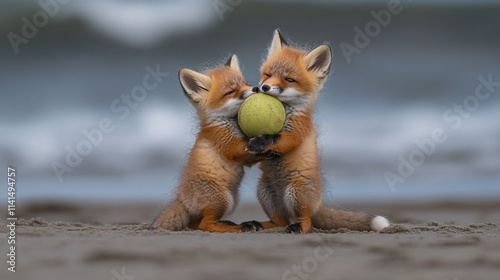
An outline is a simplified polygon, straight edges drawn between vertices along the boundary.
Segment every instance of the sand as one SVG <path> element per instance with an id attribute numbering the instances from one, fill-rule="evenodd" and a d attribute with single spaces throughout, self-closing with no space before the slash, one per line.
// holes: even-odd
<path id="1" fill-rule="evenodd" d="M 17 229 L 17 256 L 16 273 L 8 272 L 5 263 L 0 271 L 0 279 L 106 279 L 126 280 L 155 279 L 400 279 L 500 279 L 500 201 L 454 202 L 379 204 L 361 204 L 337 205 L 338 208 L 364 211 L 388 216 L 395 224 L 379 233 L 369 232 L 352 232 L 348 230 L 321 231 L 315 229 L 304 235 L 285 234 L 282 228 L 254 233 L 226 234 L 215 234 L 191 230 L 176 232 L 147 230 L 147 223 L 159 205 L 155 204 L 96 204 L 82 205 L 76 204 L 42 203 L 26 205 L 18 210 L 19 219 Z M 242 205 L 229 219 L 238 222 L 255 218 L 265 218 L 257 205 Z M 0 242 L 2 253 L 7 252 L 7 227 L 4 223 L 0 228 Z"/>

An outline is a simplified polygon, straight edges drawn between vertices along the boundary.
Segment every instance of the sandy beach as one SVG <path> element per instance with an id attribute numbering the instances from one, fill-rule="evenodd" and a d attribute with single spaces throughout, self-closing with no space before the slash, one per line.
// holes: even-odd
<path id="1" fill-rule="evenodd" d="M 500 275 L 500 0 L 410 1 L 374 0 L 245 1 L 215 0 L 126 0 L 66 1 L 52 0 L 0 0 L 0 123 L 0 182 L 0 250 L 1 256 L 0 280 L 201 280 L 287 279 L 292 280 L 498 280 Z M 252 233 L 222 234 L 190 230 L 178 231 L 148 230 L 149 223 L 167 201 L 173 198 L 194 143 L 201 123 L 178 78 L 180 68 L 201 72 L 226 64 L 231 54 L 236 54 L 245 79 L 252 88 L 265 82 L 263 75 L 282 76 L 277 84 L 289 89 L 281 99 L 290 105 L 316 100 L 310 85 L 325 81 L 313 112 L 321 170 L 323 197 L 332 201 L 334 208 L 386 216 L 393 224 L 381 232 L 355 232 L 344 229 L 325 231 L 314 229 L 304 235 L 290 235 L 280 228 Z M 279 29 L 290 46 L 309 52 L 326 43 L 334 54 L 327 80 L 318 70 L 328 53 L 304 62 L 276 63 L 278 71 L 259 71 L 267 58 L 275 29 Z M 252 220 L 268 220 L 258 204 L 255 191 L 262 173 L 257 166 L 245 170 L 236 211 L 224 219 L 239 223 Z M 203 102 L 214 117 L 211 125 L 224 125 L 219 116 L 230 111 L 220 103 L 235 104 L 234 96 Z M 15 208 L 16 225 L 9 225 L 8 198 Z M 309 132 L 309 126 L 300 121 L 285 127 Z M 211 155 L 202 165 L 215 167 L 209 174 L 220 174 Z M 198 92 L 211 91 L 220 83 L 203 83 Z M 310 162 L 311 155 L 293 156 L 294 160 Z M 218 148 L 229 139 L 216 133 Z M 312 137 L 300 137 L 306 146 L 313 145 Z M 308 114 L 309 104 L 292 111 Z M 306 176 L 298 169 L 289 178 Z M 234 89 L 235 78 L 224 84 Z M 15 273 L 7 270 L 15 264 Z"/>
<path id="2" fill-rule="evenodd" d="M 337 204 L 338 208 L 381 214 L 386 216 L 395 224 L 379 233 L 367 232 L 353 232 L 346 230 L 322 231 L 315 229 L 304 235 L 285 234 L 283 229 L 269 230 L 253 233 L 229 234 L 215 234 L 191 230 L 176 232 L 147 230 L 147 223 L 160 205 L 154 204 L 73 204 L 47 203 L 29 204 L 19 209 L 18 216 L 23 218 L 19 221 L 16 229 L 17 247 L 16 273 L 9 272 L 5 266 L 0 272 L 0 279 L 128 279 L 367 279 L 496 279 L 500 273 L 500 203 L 496 201 L 381 204 Z M 252 219 L 264 219 L 264 215 L 257 205 L 242 205 L 228 218 L 236 222 Z M 5 224 L 0 227 L 2 252 L 6 252 L 9 230 Z"/>

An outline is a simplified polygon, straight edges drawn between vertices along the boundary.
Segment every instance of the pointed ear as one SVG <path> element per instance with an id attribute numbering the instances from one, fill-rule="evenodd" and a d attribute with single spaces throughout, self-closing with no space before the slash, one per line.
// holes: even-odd
<path id="1" fill-rule="evenodd" d="M 311 71 L 318 72 L 323 75 L 327 75 L 329 73 L 332 60 L 332 55 L 331 48 L 327 45 L 323 45 L 311 51 L 304 59 L 304 62 L 308 71 L 311 72 Z"/>
<path id="2" fill-rule="evenodd" d="M 282 50 L 284 46 L 288 46 L 288 44 L 281 34 L 278 28 L 274 32 L 273 40 L 272 41 L 270 49 L 269 47 L 268 58 L 275 54 L 281 50 Z"/>
<path id="3" fill-rule="evenodd" d="M 233 55 L 231 55 L 229 59 L 226 63 L 225 66 L 231 67 L 232 68 L 240 72 L 241 72 L 239 65 L 239 62 L 237 57 L 234 53 Z"/>
<path id="4" fill-rule="evenodd" d="M 179 80 L 182 87 L 187 98 L 195 102 L 198 102 L 202 100 L 204 94 L 206 94 L 210 89 L 211 85 L 211 81 L 210 77 L 200 73 L 187 69 L 181 69 L 179 72 Z"/>

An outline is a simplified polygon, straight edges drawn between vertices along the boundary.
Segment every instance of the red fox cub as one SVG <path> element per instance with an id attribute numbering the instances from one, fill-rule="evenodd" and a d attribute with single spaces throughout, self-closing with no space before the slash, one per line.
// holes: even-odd
<path id="1" fill-rule="evenodd" d="M 388 220 L 380 216 L 370 216 L 365 214 L 337 210 L 321 206 L 322 186 L 316 137 L 312 116 L 315 102 L 329 72 L 332 59 L 331 48 L 327 45 L 323 45 L 309 52 L 290 48 L 278 30 L 276 30 L 267 58 L 261 68 L 260 91 L 275 97 L 284 104 L 287 115 L 285 125 L 280 133 L 276 135 L 265 135 L 249 139 L 247 145 L 247 150 L 257 155 L 265 155 L 269 159 L 263 159 L 260 164 L 260 168 L 263 172 L 258 185 L 257 196 L 270 221 L 266 222 L 251 222 L 258 228 L 286 227 L 286 231 L 290 233 L 306 233 L 313 227 L 324 229 L 346 228 L 356 230 L 373 230 L 378 231 L 390 225 Z"/>
<path id="2" fill-rule="evenodd" d="M 257 229 L 251 221 L 238 225 L 229 221 L 220 221 L 223 217 L 234 209 L 238 201 L 238 192 L 244 173 L 243 161 L 252 155 L 245 150 L 246 146 L 245 137 L 239 128 L 237 121 L 238 111 L 245 98 L 253 93 L 252 88 L 248 85 L 239 68 L 237 57 L 233 54 L 224 67 L 214 69 L 203 74 L 187 69 L 179 70 L 179 79 L 185 95 L 195 108 L 200 121 L 200 130 L 189 156 L 188 162 L 178 187 L 176 199 L 171 205 L 167 206 L 153 222 L 150 228 L 161 228 L 169 230 L 180 230 L 187 227 L 212 232 L 232 232 L 253 231 Z"/>

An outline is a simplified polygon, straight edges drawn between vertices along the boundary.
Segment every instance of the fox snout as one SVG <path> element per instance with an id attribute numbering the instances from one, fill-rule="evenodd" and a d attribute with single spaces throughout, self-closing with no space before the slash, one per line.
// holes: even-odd
<path id="1" fill-rule="evenodd" d="M 275 85 L 271 86 L 267 84 L 262 84 L 260 88 L 260 89 L 263 93 L 270 94 L 280 94 L 283 92 L 283 88 L 279 87 L 281 86 Z"/>

